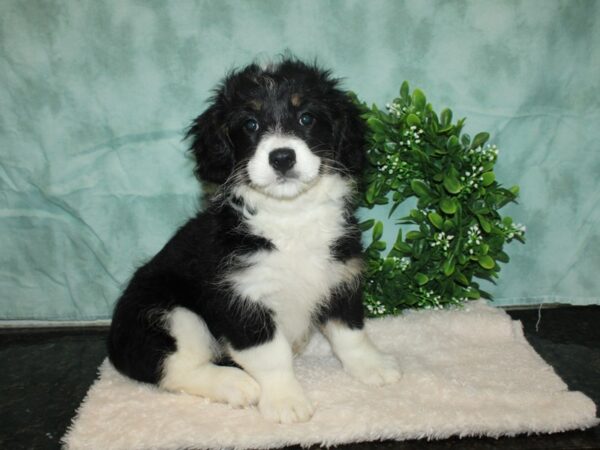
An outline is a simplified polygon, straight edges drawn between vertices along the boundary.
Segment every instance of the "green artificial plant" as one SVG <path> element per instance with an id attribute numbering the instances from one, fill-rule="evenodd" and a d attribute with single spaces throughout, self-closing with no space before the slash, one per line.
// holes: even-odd
<path id="1" fill-rule="evenodd" d="M 478 278 L 494 282 L 500 270 L 499 262 L 508 263 L 509 257 L 503 250 L 504 244 L 516 240 L 524 242 L 525 227 L 514 223 L 510 217 L 502 217 L 497 211 L 510 202 L 515 202 L 519 191 L 518 185 L 505 189 L 496 179 L 494 168 L 498 155 L 497 146 L 487 144 L 489 134 L 481 131 L 472 138 L 462 131 L 465 119 L 452 123 L 452 110 L 444 109 L 438 116 L 421 90 L 416 89 L 410 94 L 408 83 L 404 81 L 400 90 L 400 96 L 387 105 L 387 111 L 382 111 L 375 106 L 369 107 L 355 99 L 362 109 L 368 128 L 368 164 L 364 176 L 362 207 L 372 208 L 376 205 L 391 205 L 388 212 L 391 218 L 401 203 L 414 196 L 417 205 L 408 215 L 397 220 L 396 240 L 390 250 L 383 240 L 383 223 L 375 219 L 365 220 L 359 225 L 364 232 L 370 230 L 371 243 L 365 249 L 367 268 L 365 286 L 365 306 L 369 316 L 396 314 L 407 308 L 429 308 L 462 303 L 470 299 L 491 298 L 474 279 Z"/>

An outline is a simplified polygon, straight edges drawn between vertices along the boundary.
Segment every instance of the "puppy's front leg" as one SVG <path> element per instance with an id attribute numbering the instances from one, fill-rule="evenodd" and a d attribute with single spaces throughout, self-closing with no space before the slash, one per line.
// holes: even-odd
<path id="1" fill-rule="evenodd" d="M 330 302 L 330 308 L 324 312 L 320 318 L 323 333 L 331 343 L 333 351 L 342 363 L 346 372 L 364 383 L 375 385 L 381 385 L 394 382 L 401 378 L 401 374 L 394 356 L 382 353 L 372 342 L 364 329 L 364 317 L 362 299 L 362 289 L 360 284 L 350 284 L 346 290 L 339 289 L 333 293 Z"/>
<path id="2" fill-rule="evenodd" d="M 395 358 L 391 355 L 385 354 L 375 347 L 363 328 L 352 328 L 342 321 L 336 320 L 329 320 L 323 328 L 323 332 L 330 342 L 334 352 L 343 364 L 345 370 L 355 378 L 367 384 L 376 385 L 381 385 L 394 382 L 400 379 L 401 373 Z"/>
<path id="3" fill-rule="evenodd" d="M 313 407 L 303 391 L 293 372 L 292 353 L 289 343 L 280 331 L 277 329 L 272 339 L 265 343 L 239 351 L 231 350 L 231 357 L 258 382 L 261 388 L 261 394 L 258 407 L 263 416 L 270 420 L 282 423 L 291 423 L 309 420 L 313 413 Z"/>

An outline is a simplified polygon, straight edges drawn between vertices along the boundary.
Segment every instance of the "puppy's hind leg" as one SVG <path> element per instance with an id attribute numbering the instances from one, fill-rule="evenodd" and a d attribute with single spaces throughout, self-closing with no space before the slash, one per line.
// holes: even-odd
<path id="1" fill-rule="evenodd" d="M 214 355 L 215 342 L 203 319 L 188 309 L 181 307 L 176 307 L 169 314 L 166 321 L 169 332 L 176 340 L 176 350 L 164 359 L 161 380 L 159 384 L 162 388 L 172 391 L 181 391 L 238 407 L 257 403 L 260 393 L 260 388 L 256 381 L 241 369 L 216 365 L 211 362 Z"/>

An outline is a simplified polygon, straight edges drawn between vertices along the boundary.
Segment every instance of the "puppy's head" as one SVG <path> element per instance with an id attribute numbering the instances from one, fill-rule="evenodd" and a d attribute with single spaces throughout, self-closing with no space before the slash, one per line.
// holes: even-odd
<path id="1" fill-rule="evenodd" d="M 196 175 L 203 181 L 236 185 L 243 184 L 276 198 L 292 198 L 307 190 L 325 173 L 339 173 L 344 176 L 354 177 L 358 175 L 364 163 L 364 124 L 357 109 L 329 72 L 294 60 L 288 59 L 265 68 L 253 64 L 230 74 L 217 89 L 210 107 L 194 121 L 188 132 L 191 143 L 190 149 L 196 158 Z"/>

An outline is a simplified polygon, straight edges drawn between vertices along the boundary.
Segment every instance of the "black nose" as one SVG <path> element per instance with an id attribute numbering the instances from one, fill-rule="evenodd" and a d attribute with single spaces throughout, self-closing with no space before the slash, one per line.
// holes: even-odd
<path id="1" fill-rule="evenodd" d="M 280 148 L 274 150 L 269 153 L 269 163 L 274 169 L 283 174 L 284 174 L 293 167 L 296 161 L 296 156 L 294 150 L 289 148 Z"/>

